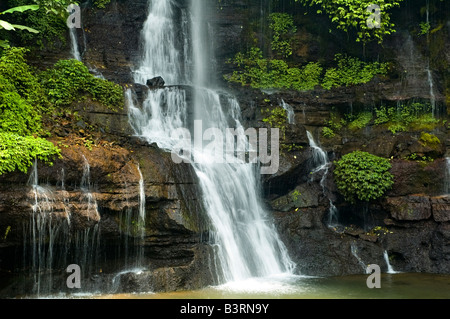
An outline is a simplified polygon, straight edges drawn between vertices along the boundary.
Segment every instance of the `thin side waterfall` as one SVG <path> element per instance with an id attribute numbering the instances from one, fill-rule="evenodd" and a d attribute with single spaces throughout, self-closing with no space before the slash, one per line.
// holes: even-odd
<path id="1" fill-rule="evenodd" d="M 392 274 L 394 274 L 398 272 L 394 270 L 390 263 L 389 258 L 388 252 L 385 250 L 383 254 L 385 262 L 386 262 L 387 268 L 387 273 Z"/>
<path id="2" fill-rule="evenodd" d="M 261 204 L 257 165 L 245 162 L 231 154 L 221 152 L 228 143 L 235 143 L 235 139 L 231 141 L 215 137 L 204 147 L 202 137 L 207 136 L 208 128 L 225 133 L 226 127 L 234 128 L 239 132 L 235 138 L 246 146 L 247 151 L 250 147 L 240 121 L 240 105 L 232 95 L 211 88 L 206 74 L 210 68 L 211 59 L 207 45 L 207 25 L 202 19 L 205 13 L 204 2 L 197 0 L 191 2 L 191 39 L 184 39 L 181 43 L 188 41 L 192 51 L 192 58 L 183 60 L 193 62 L 194 104 L 194 119 L 189 110 L 185 91 L 181 88 L 169 87 L 149 91 L 146 100 L 141 107 L 135 104 L 131 90 L 127 92 L 130 122 L 136 134 L 151 142 L 156 142 L 160 147 L 170 151 L 176 151 L 179 156 L 191 163 L 199 179 L 204 205 L 213 226 L 211 233 L 211 241 L 214 245 L 221 270 L 217 276 L 222 283 L 243 280 L 254 277 L 262 277 L 280 274 L 292 273 L 295 266 L 287 254 L 287 250 L 281 241 L 269 216 Z M 150 1 L 148 22 L 160 7 L 160 19 L 166 23 L 153 24 L 151 32 L 143 32 L 144 51 L 140 69 L 140 83 L 153 76 L 152 66 L 154 62 L 164 58 L 164 50 L 154 51 L 153 61 L 148 61 L 146 53 L 154 47 L 169 48 L 171 53 L 180 52 L 182 48 L 177 48 L 174 38 L 167 35 L 176 23 L 172 14 L 173 1 L 159 0 Z M 194 138 L 193 143 L 189 138 L 190 152 L 178 154 L 179 137 L 173 135 L 176 129 L 188 128 Z M 163 78 L 172 79 L 177 85 L 186 80 L 173 70 L 174 63 L 160 63 L 160 74 Z"/>
<path id="3" fill-rule="evenodd" d="M 291 105 L 287 104 L 284 100 L 281 100 L 281 105 L 286 111 L 289 125 L 290 124 L 295 124 L 295 115 L 294 110 Z"/>
<path id="4" fill-rule="evenodd" d="M 354 242 L 352 242 L 351 245 L 351 251 L 352 255 L 356 258 L 358 262 L 363 269 L 365 273 L 369 273 L 367 271 L 367 266 L 362 260 L 359 256 L 358 253 L 358 249 Z"/>
<path id="5" fill-rule="evenodd" d="M 140 177 L 139 184 L 139 209 L 138 232 L 139 240 L 138 247 L 138 251 L 136 261 L 136 268 L 143 267 L 144 249 L 145 231 L 146 213 L 145 209 L 146 203 L 146 198 L 145 192 L 144 179 L 141 171 L 139 165 L 137 166 Z"/>
<path id="6" fill-rule="evenodd" d="M 434 88 L 434 83 L 432 74 L 430 68 L 430 57 L 428 57 L 427 70 L 426 68 L 427 75 L 427 79 L 429 87 L 430 101 L 432 109 L 432 115 L 436 117 L 436 100 Z M 430 26 L 429 11 L 429 0 L 427 0 L 426 3 L 426 24 Z M 427 32 L 427 43 L 429 47 L 429 40 L 430 42 L 429 36 L 429 32 Z"/>
<path id="7" fill-rule="evenodd" d="M 313 164 L 315 167 L 311 173 L 312 178 L 316 173 L 322 172 L 322 176 L 320 182 L 324 195 L 329 199 L 330 206 L 329 211 L 329 217 L 328 226 L 332 227 L 338 225 L 338 209 L 334 204 L 330 196 L 328 196 L 326 187 L 325 186 L 325 182 L 328 172 L 329 168 L 331 164 L 329 160 L 328 154 L 320 147 L 316 143 L 311 133 L 312 132 L 307 131 L 307 135 L 310 146 L 312 150 L 312 154 Z"/>
<path id="8" fill-rule="evenodd" d="M 69 28 L 69 32 L 71 43 L 71 52 L 72 58 L 77 60 L 80 61 L 81 61 L 81 55 L 79 49 L 76 31 L 78 29 L 74 28 Z"/>
<path id="9" fill-rule="evenodd" d="M 64 214 L 63 218 L 57 215 L 55 208 L 55 197 L 50 187 L 39 185 L 37 165 L 36 160 L 28 181 L 28 185 L 31 186 L 32 204 L 31 206 L 32 210 L 29 223 L 24 225 L 24 249 L 23 253 L 24 267 L 29 268 L 34 283 L 32 293 L 39 295 L 51 291 L 53 283 L 53 271 L 56 261 L 64 261 L 64 255 L 59 253 L 55 244 L 58 241 L 63 250 L 68 247 L 69 241 L 68 230 L 70 222 L 68 215 Z"/>
<path id="10" fill-rule="evenodd" d="M 449 194 L 450 196 L 450 157 L 446 157 L 446 167 L 444 183 L 444 194 Z"/>
<path id="11" fill-rule="evenodd" d="M 97 202 L 91 190 L 92 187 L 90 179 L 90 167 L 89 163 L 83 154 L 84 165 L 83 163 L 83 173 L 80 188 L 82 192 L 82 195 L 80 199 L 81 203 L 86 206 L 86 210 L 88 214 L 88 218 L 94 217 L 98 220 L 100 219 L 100 215 L 98 211 L 98 207 Z"/>

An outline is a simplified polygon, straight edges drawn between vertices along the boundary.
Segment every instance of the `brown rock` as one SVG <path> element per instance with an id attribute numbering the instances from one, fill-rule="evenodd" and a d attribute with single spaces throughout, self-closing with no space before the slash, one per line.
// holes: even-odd
<path id="1" fill-rule="evenodd" d="M 416 220 L 423 220 L 428 219 L 431 215 L 431 206 L 430 197 L 423 195 L 408 195 L 410 196 L 394 197 L 388 197 L 386 200 L 386 208 L 394 219 L 411 221 Z"/>
<path id="2" fill-rule="evenodd" d="M 450 195 L 445 195 L 437 197 L 432 197 L 431 200 L 432 212 L 434 220 L 438 222 L 445 222 L 450 221 Z"/>

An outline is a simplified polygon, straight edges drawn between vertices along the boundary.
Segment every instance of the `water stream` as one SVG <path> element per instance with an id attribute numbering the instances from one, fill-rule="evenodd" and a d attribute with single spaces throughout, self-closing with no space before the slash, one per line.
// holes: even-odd
<path id="1" fill-rule="evenodd" d="M 174 151 L 181 140 L 173 134 L 181 129 L 189 128 L 194 140 L 187 139 L 190 152 L 177 152 L 184 160 L 191 163 L 199 179 L 202 192 L 203 204 L 213 225 L 210 241 L 215 244 L 221 272 L 218 276 L 220 284 L 245 280 L 255 277 L 265 277 L 282 274 L 291 274 L 295 266 L 288 256 L 286 248 L 280 239 L 269 216 L 261 204 L 258 169 L 258 165 L 247 163 L 233 154 L 222 152 L 228 143 L 236 143 L 232 141 L 211 137 L 206 144 L 202 141 L 210 129 L 225 133 L 228 127 L 237 129 L 236 140 L 250 148 L 240 121 L 240 107 L 235 98 L 226 92 L 213 88 L 208 74 L 212 60 L 208 46 L 209 25 L 203 18 L 207 9 L 202 1 L 193 0 L 191 7 L 191 38 L 177 43 L 173 35 L 177 22 L 174 18 L 173 1 L 159 0 L 150 1 L 148 18 L 142 33 L 144 50 L 140 66 L 135 72 L 135 82 L 143 83 L 155 76 L 162 76 L 168 83 L 175 84 L 192 83 L 194 111 L 188 113 L 189 107 L 185 89 L 177 87 L 169 87 L 150 90 L 142 106 L 136 105 L 132 98 L 132 92 L 127 92 L 130 114 L 130 122 L 137 135 L 169 151 Z M 192 78 L 187 78 L 181 74 L 181 61 L 192 61 L 193 65 L 183 66 L 193 70 Z M 191 57 L 181 57 L 180 52 L 187 52 L 185 45 L 192 49 Z"/>
<path id="2" fill-rule="evenodd" d="M 311 173 L 311 178 L 314 178 L 315 174 L 321 173 L 320 186 L 322 187 L 323 193 L 329 200 L 329 204 L 330 206 L 329 211 L 329 215 L 328 226 L 333 227 L 338 225 L 338 214 L 339 212 L 327 190 L 325 183 L 327 177 L 328 171 L 331 165 L 328 155 L 315 141 L 313 136 L 311 132 L 307 131 L 307 135 L 310 147 L 312 150 L 312 159 L 314 168 Z"/>

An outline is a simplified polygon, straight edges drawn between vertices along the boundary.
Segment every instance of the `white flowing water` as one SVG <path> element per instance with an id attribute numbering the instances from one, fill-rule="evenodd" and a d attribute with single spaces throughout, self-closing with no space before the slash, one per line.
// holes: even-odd
<path id="1" fill-rule="evenodd" d="M 393 269 L 393 268 L 391 264 L 390 264 L 388 252 L 385 250 L 383 255 L 387 266 L 387 273 L 392 274 L 398 273 Z"/>
<path id="2" fill-rule="evenodd" d="M 444 194 L 450 195 L 450 157 L 447 157 L 445 158 L 446 162 L 445 176 L 444 183 Z"/>
<path id="3" fill-rule="evenodd" d="M 356 258 L 359 264 L 363 269 L 365 273 L 368 273 L 367 266 L 360 257 L 358 253 L 358 249 L 355 243 L 353 241 L 351 244 L 351 251 L 352 255 Z"/>
<path id="4" fill-rule="evenodd" d="M 307 131 L 307 135 L 310 146 L 312 150 L 312 156 L 314 168 L 311 174 L 312 178 L 316 173 L 322 172 L 322 176 L 320 182 L 320 186 L 322 187 L 324 195 L 329 199 L 330 206 L 329 211 L 329 217 L 328 226 L 332 227 L 338 225 L 338 209 L 334 204 L 330 196 L 328 196 L 326 188 L 325 183 L 329 168 L 331 164 L 329 160 L 328 154 L 316 143 L 311 133 L 312 132 Z"/>
<path id="5" fill-rule="evenodd" d="M 50 187 L 39 184 L 37 165 L 36 160 L 27 184 L 31 187 L 32 211 L 29 224 L 24 224 L 24 249 L 23 253 L 24 267 L 28 268 L 34 280 L 33 285 L 33 293 L 39 296 L 42 293 L 47 293 L 51 290 L 53 283 L 53 276 L 52 271 L 56 263 L 64 260 L 65 256 L 58 253 L 54 246 L 57 240 L 63 248 L 68 246 L 69 241 L 68 230 L 70 222 L 70 218 L 66 211 L 63 217 L 60 212 L 55 211 L 55 195 Z"/>
<path id="6" fill-rule="evenodd" d="M 137 135 L 169 151 L 174 151 L 180 143 L 178 136 L 173 136 L 177 129 L 189 128 L 194 137 L 194 141 L 186 140 L 191 145 L 189 152 L 177 153 L 186 161 L 191 163 L 199 179 L 205 209 L 213 226 L 211 233 L 211 241 L 215 246 L 222 273 L 218 274 L 220 283 L 240 281 L 255 277 L 265 277 L 280 274 L 291 274 L 295 266 L 291 260 L 269 216 L 261 204 L 258 170 L 258 166 L 244 161 L 232 154 L 222 152 L 226 147 L 226 143 L 243 143 L 248 151 L 250 148 L 240 121 L 240 108 L 235 98 L 227 93 L 209 88 L 206 72 L 210 69 L 207 43 L 204 20 L 204 2 L 197 0 L 193 0 L 191 7 L 192 17 L 191 38 L 192 58 L 183 60 L 193 61 L 194 107 L 190 114 L 185 89 L 174 87 L 151 90 L 141 108 L 135 104 L 131 90 L 127 92 L 130 122 Z M 152 0 L 150 4 L 149 17 L 142 33 L 145 48 L 137 79 L 141 84 L 154 75 L 160 75 L 171 83 L 181 84 L 185 80 L 178 72 L 179 54 L 182 50 L 177 48 L 173 38 L 170 34 L 174 28 L 173 7 L 172 1 L 162 0 Z M 230 140 L 208 135 L 208 129 L 215 129 L 215 133 L 222 132 L 224 137 L 226 128 L 241 129 L 235 138 Z M 202 138 L 210 142 L 204 147 Z M 160 68 L 155 73 L 156 65 Z"/>
<path id="7" fill-rule="evenodd" d="M 71 52 L 72 58 L 77 60 L 80 61 L 81 61 L 81 55 L 79 49 L 76 31 L 78 29 L 74 28 L 69 28 L 69 32 L 71 43 Z"/>
<path id="8" fill-rule="evenodd" d="M 82 192 L 82 195 L 80 199 L 81 204 L 86 205 L 86 209 L 88 216 L 89 220 L 92 216 L 98 220 L 100 219 L 100 215 L 98 211 L 98 207 L 97 202 L 93 194 L 91 189 L 92 187 L 90 177 L 90 166 L 85 156 L 83 155 L 84 164 L 83 165 L 83 173 L 80 188 Z"/>
<path id="9" fill-rule="evenodd" d="M 295 115 L 294 110 L 291 105 L 287 104 L 284 100 L 281 100 L 281 105 L 286 111 L 289 125 L 290 124 L 295 124 Z"/>
<path id="10" fill-rule="evenodd" d="M 182 73 L 181 55 L 184 49 L 180 50 L 176 40 L 178 31 L 175 23 L 173 23 L 175 17 L 174 12 L 174 5 L 172 0 L 167 0 L 163 1 L 149 1 L 149 11 L 147 19 L 144 24 L 141 36 L 144 41 L 143 46 L 143 53 L 140 65 L 134 75 L 135 82 L 145 84 L 148 79 L 159 76 L 163 76 L 166 84 L 179 84 Z"/>

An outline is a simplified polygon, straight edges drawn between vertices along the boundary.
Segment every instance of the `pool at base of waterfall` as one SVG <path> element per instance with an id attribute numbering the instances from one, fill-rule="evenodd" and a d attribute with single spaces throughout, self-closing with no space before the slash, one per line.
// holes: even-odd
<path id="1" fill-rule="evenodd" d="M 395 274 L 380 274 L 380 288 L 369 288 L 367 282 L 370 275 L 359 275 L 328 277 L 288 275 L 280 275 L 263 278 L 253 278 L 237 282 L 231 282 L 223 285 L 208 287 L 200 290 L 159 293 L 121 294 L 90 294 L 54 295 L 40 298 L 117 299 L 446 299 L 450 298 L 450 275 L 415 273 L 399 273 Z"/>

